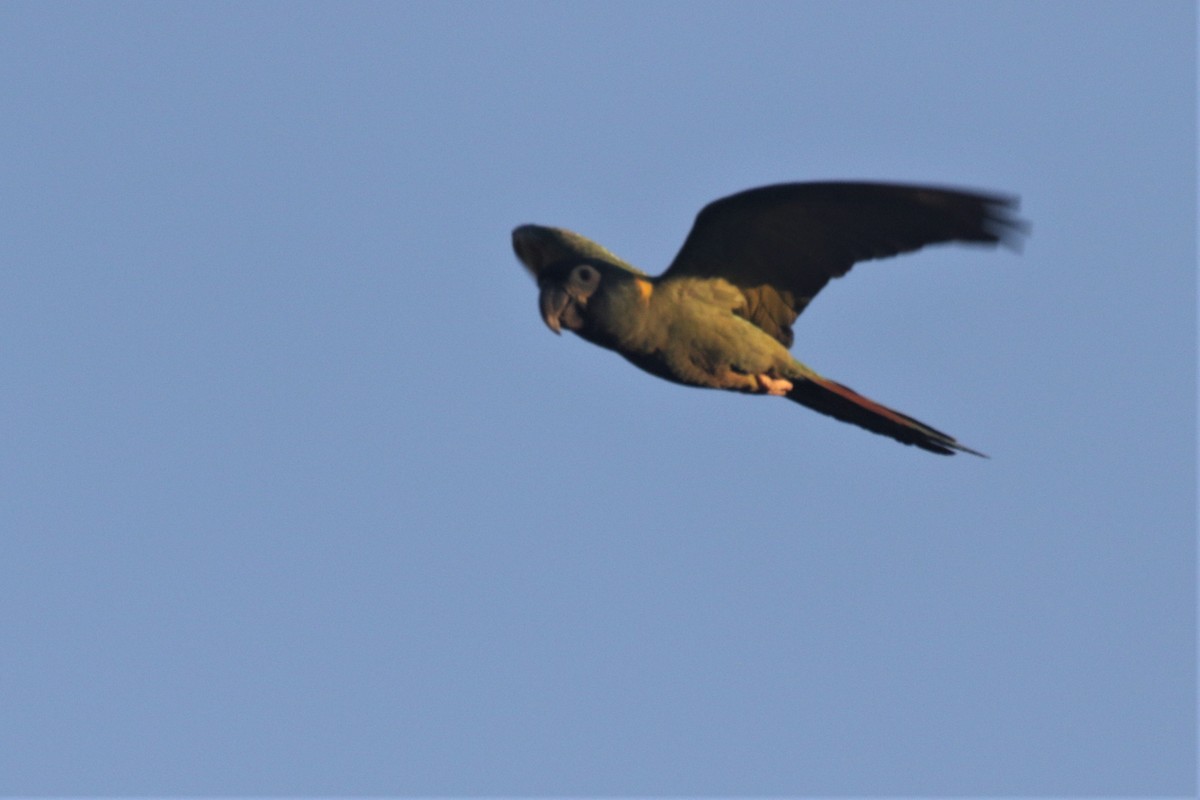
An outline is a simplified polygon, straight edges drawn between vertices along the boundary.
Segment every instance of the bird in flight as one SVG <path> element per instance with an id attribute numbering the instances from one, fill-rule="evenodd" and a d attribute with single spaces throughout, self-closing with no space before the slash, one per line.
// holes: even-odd
<path id="1" fill-rule="evenodd" d="M 814 182 L 775 185 L 751 189 L 714 201 L 700 211 L 682 247 L 664 273 L 652 278 L 589 239 L 564 229 L 522 224 L 512 232 L 513 251 L 538 282 L 541 317 L 553 332 L 569 329 L 588 341 L 614 351 L 647 372 L 680 384 L 784 397 L 832 417 L 931 452 L 946 455 L 962 452 L 983 455 L 944 433 L 820 375 L 791 356 L 794 321 L 829 280 L 844 275 L 857 262 L 888 257 L 938 243 L 1018 244 L 1028 225 L 1014 216 L 1016 198 L 926 186 L 856 182 Z"/>

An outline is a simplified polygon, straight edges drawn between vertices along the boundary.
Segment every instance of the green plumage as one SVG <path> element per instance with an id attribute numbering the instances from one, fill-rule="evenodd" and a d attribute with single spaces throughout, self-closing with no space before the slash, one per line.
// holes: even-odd
<path id="1" fill-rule="evenodd" d="M 856 261 L 885 257 L 940 242 L 1015 243 L 1025 225 L 1008 214 L 1015 200 L 962 191 L 886 184 L 812 183 L 777 185 L 743 192 L 714 202 L 701 211 L 681 251 L 663 275 L 653 279 L 586 237 L 561 229 L 524 224 L 513 231 L 513 250 L 539 283 L 542 318 L 557 333 L 563 327 L 596 344 L 619 353 L 635 365 L 659 377 L 687 385 L 784 396 L 820 412 L 932 452 L 949 455 L 957 451 L 976 453 L 946 434 L 877 403 L 815 373 L 790 355 L 793 320 L 830 279 L 845 274 Z"/>

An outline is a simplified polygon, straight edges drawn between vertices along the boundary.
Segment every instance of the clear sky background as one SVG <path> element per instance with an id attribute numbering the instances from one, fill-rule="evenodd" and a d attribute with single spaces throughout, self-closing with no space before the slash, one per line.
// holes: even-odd
<path id="1" fill-rule="evenodd" d="M 1196 13 L 1194 3 L 36 3 L 0 4 L 0 794 L 1191 794 L 1196 788 Z M 1023 254 L 959 246 L 864 265 L 830 285 L 798 322 L 796 354 L 814 369 L 951 433 L 993 459 L 931 456 L 779 400 L 688 389 L 657 380 L 572 336 L 553 337 L 538 318 L 535 286 L 510 252 L 509 230 L 526 221 L 574 228 L 653 273 L 668 264 L 702 204 L 754 184 L 836 178 L 933 182 L 1017 193 L 1034 230 Z"/>

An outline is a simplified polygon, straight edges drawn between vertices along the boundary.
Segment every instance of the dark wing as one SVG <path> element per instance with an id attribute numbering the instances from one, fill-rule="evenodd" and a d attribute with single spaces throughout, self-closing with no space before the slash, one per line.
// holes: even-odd
<path id="1" fill-rule="evenodd" d="M 831 278 L 842 276 L 858 261 L 887 257 L 941 242 L 1016 243 L 1027 225 L 1011 215 L 1017 204 L 1016 198 L 921 186 L 844 182 L 782 184 L 748 190 L 710 203 L 698 215 L 684 245 L 661 279 L 689 276 L 723 278 L 738 287 L 747 298 L 746 318 L 790 348 L 792 341 L 791 323 Z"/>

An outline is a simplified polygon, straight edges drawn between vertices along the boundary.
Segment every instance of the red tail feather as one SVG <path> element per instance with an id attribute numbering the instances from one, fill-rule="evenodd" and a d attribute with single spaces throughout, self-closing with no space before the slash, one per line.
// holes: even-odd
<path id="1" fill-rule="evenodd" d="M 861 395 L 846 386 L 814 374 L 795 381 L 793 389 L 787 394 L 788 398 L 820 412 L 907 444 L 914 445 L 931 452 L 947 455 L 960 451 L 984 457 L 984 454 L 960 444 L 952 437 L 912 418 Z"/>

